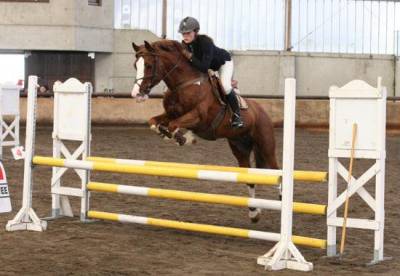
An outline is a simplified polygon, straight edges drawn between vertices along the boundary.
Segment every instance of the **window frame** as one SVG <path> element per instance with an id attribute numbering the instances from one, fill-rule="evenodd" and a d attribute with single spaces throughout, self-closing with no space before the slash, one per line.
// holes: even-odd
<path id="1" fill-rule="evenodd" d="M 37 3 L 48 3 L 51 1 L 49 0 L 0 0 L 0 2 L 18 3 L 24 2 Z"/>
<path id="2" fill-rule="evenodd" d="M 88 0 L 88 5 L 91 6 L 100 6 L 98 7 L 102 6 L 102 0 Z"/>

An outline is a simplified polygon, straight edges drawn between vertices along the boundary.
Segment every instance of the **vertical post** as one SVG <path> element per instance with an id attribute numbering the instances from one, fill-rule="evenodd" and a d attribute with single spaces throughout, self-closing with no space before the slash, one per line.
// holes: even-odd
<path id="1" fill-rule="evenodd" d="M 331 206 L 335 201 L 337 197 L 338 169 L 338 162 L 337 157 L 328 152 L 329 162 L 329 169 L 328 192 L 328 206 Z M 337 227 L 328 223 L 329 220 L 337 218 L 337 210 L 327 215 L 327 256 L 332 257 L 336 255 Z M 336 113 L 336 107 L 335 109 L 336 102 L 336 98 L 332 97 L 330 99 L 329 137 L 329 145 L 334 145 L 335 141 L 336 131 L 335 123 Z"/>
<path id="2" fill-rule="evenodd" d="M 337 176 L 338 168 L 338 161 L 336 157 L 332 155 L 328 151 L 329 163 L 329 169 L 328 192 L 328 206 L 331 206 L 335 201 L 337 197 L 337 192 L 338 174 Z M 337 218 L 337 209 L 335 211 L 327 215 L 326 219 L 327 225 L 327 249 L 326 256 L 332 257 L 336 255 L 336 241 L 337 239 L 336 234 L 337 230 L 336 226 L 328 224 L 329 220 Z M 330 98 L 329 105 L 330 105 L 329 114 L 329 145 L 334 145 L 335 141 L 336 131 L 335 125 L 336 111 L 336 98 Z"/>
<path id="3" fill-rule="evenodd" d="M 162 9 L 162 37 L 164 40 L 167 36 L 167 4 L 168 6 L 167 0 L 163 0 Z"/>
<path id="4" fill-rule="evenodd" d="M 292 0 L 286 0 L 285 3 L 285 50 L 287 51 L 291 51 L 292 47 L 291 37 L 292 21 L 292 15 L 291 17 L 292 11 Z"/>
<path id="5" fill-rule="evenodd" d="M 380 159 L 376 160 L 379 170 L 376 175 L 375 189 L 376 197 L 376 202 L 375 219 L 379 224 L 379 229 L 375 230 L 374 237 L 374 254 L 373 259 L 371 263 L 377 263 L 384 260 L 384 235 L 385 213 L 384 207 L 385 185 L 385 175 L 386 145 L 385 136 L 386 138 L 386 101 L 387 93 L 386 88 L 382 87 L 382 79 L 380 76 L 378 79 L 378 89 L 381 93 L 381 97 L 378 101 L 379 114 L 378 123 L 379 124 L 377 133 L 378 137 L 378 144 L 379 158 Z"/>
<path id="6" fill-rule="evenodd" d="M 294 159 L 295 135 L 296 88 L 296 80 L 292 77 L 285 80 L 284 120 L 283 155 L 282 178 L 282 187 L 281 230 L 281 237 L 279 242 L 268 252 L 257 260 L 258 264 L 264 265 L 266 269 L 271 270 L 290 269 L 302 271 L 311 271 L 313 268 L 313 264 L 306 261 L 299 251 L 292 242 L 293 199 L 293 181 Z"/>
<path id="7" fill-rule="evenodd" d="M 90 156 L 91 132 L 91 100 L 93 89 L 90 83 L 85 83 L 87 91 L 85 98 L 87 104 L 86 125 L 86 132 L 85 137 L 83 142 L 84 144 L 84 149 L 82 153 L 82 160 L 86 160 L 86 158 Z M 90 192 L 87 190 L 87 186 L 90 180 L 90 171 L 87 170 L 83 171 L 83 176 L 81 180 L 81 187 L 83 194 L 81 201 L 81 213 L 80 215 L 81 221 L 85 222 L 88 221 L 87 216 L 87 212 L 89 211 L 90 203 Z"/>
<path id="8" fill-rule="evenodd" d="M 23 208 L 27 209 L 32 207 L 32 162 L 34 154 L 34 150 L 36 127 L 36 118 L 37 96 L 37 88 L 38 76 L 29 76 L 28 92 L 28 96 L 26 126 L 26 135 L 25 152 L 24 169 L 24 173 L 23 200 Z"/>
<path id="9" fill-rule="evenodd" d="M 282 239 L 287 245 L 291 240 L 292 234 L 293 192 L 293 176 L 294 162 L 295 130 L 296 88 L 296 83 L 295 79 L 285 79 L 284 126 L 284 133 L 282 167 L 282 199 L 281 222 L 281 231 Z"/>
<path id="10" fill-rule="evenodd" d="M 51 194 L 52 198 L 52 210 L 51 217 L 52 219 L 57 218 L 61 216 L 61 199 L 59 194 L 53 193 Z M 52 168 L 51 189 L 58 188 L 60 188 L 61 184 L 61 179 L 57 177 L 54 177 L 59 173 L 57 172 L 61 171 L 65 168 L 53 167 Z M 61 143 L 57 137 L 53 134 L 53 155 L 51 155 L 55 158 L 61 158 Z M 54 98 L 54 108 L 56 108 L 57 99 L 58 93 L 55 93 Z M 53 124 L 58 121 L 56 120 L 57 112 L 53 112 L 54 116 L 53 120 Z M 54 130 L 55 126 L 53 126 Z"/>
<path id="11" fill-rule="evenodd" d="M 329 166 L 328 201 L 328 206 L 331 206 L 337 198 L 337 182 L 338 178 L 337 174 L 338 168 L 338 160 L 334 157 L 329 157 Z M 327 256 L 332 257 L 336 255 L 337 227 L 329 224 L 328 221 L 337 218 L 337 210 L 336 210 L 330 214 L 326 217 L 327 223 Z"/>
<path id="12" fill-rule="evenodd" d="M 25 230 L 42 231 L 46 229 L 47 225 L 46 221 L 41 221 L 32 208 L 32 188 L 33 184 L 32 179 L 32 161 L 34 154 L 35 133 L 36 125 L 36 120 L 37 82 L 38 78 L 35 76 L 29 76 L 28 87 L 28 94 L 26 128 L 25 156 L 24 165 L 23 200 L 22 207 L 13 220 L 9 221 L 6 226 L 6 231 Z"/>

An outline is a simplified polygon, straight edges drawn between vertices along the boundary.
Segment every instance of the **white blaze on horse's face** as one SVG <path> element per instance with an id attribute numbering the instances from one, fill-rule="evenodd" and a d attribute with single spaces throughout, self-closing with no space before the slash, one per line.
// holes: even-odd
<path id="1" fill-rule="evenodd" d="M 142 83 L 144 75 L 144 70 L 145 66 L 144 59 L 145 58 L 141 57 L 137 60 L 136 65 L 136 71 L 137 69 L 136 80 L 137 80 L 133 87 L 131 94 L 131 95 L 133 98 L 137 97 L 140 92 L 140 84 Z"/>

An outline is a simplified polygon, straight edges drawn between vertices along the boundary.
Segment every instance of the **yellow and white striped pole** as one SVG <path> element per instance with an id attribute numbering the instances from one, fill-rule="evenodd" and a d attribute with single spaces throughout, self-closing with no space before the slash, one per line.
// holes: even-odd
<path id="1" fill-rule="evenodd" d="M 278 175 L 266 175 L 246 173 L 236 172 L 228 172 L 193 169 L 160 167 L 148 166 L 150 167 L 130 164 L 118 164 L 94 161 L 71 160 L 67 159 L 49 157 L 39 156 L 34 156 L 32 162 L 35 165 L 53 166 L 88 170 L 121 173 L 125 173 L 147 175 L 194 179 L 232 182 L 249 184 L 272 185 L 276 185 L 280 183 L 281 177 Z"/>
<path id="2" fill-rule="evenodd" d="M 95 182 L 90 182 L 87 186 L 88 190 L 92 191 L 116 193 L 142 196 L 189 201 L 218 204 L 257 208 L 272 210 L 281 210 L 281 201 L 252 198 L 236 196 L 225 195 L 205 193 L 192 192 L 176 190 L 162 189 L 144 187 Z M 312 204 L 307 203 L 293 202 L 293 211 L 297 213 L 321 215 L 326 215 L 326 205 Z"/>
<path id="3" fill-rule="evenodd" d="M 207 165 L 195 164 L 183 163 L 169 162 L 151 161 L 141 160 L 119 159 L 101 157 L 97 157 L 91 156 L 85 160 L 91 161 L 95 161 L 108 163 L 129 165 L 148 166 L 160 167 L 177 168 L 195 169 L 208 170 L 229 172 L 250 173 L 254 174 L 273 175 L 282 175 L 280 170 L 265 169 L 253 168 L 233 167 L 229 166 Z M 313 171 L 295 170 L 294 173 L 294 178 L 296 181 L 319 182 L 326 182 L 328 176 L 327 172 L 317 171 Z"/>
<path id="4" fill-rule="evenodd" d="M 172 220 L 151 218 L 149 217 L 136 216 L 104 212 L 96 211 L 92 210 L 87 213 L 88 218 L 96 219 L 107 220 L 125 223 L 132 223 L 162 227 L 190 231 L 215 234 L 262 240 L 279 242 L 281 234 L 277 233 L 266 232 L 229 227 L 184 222 Z M 326 240 L 293 235 L 292 240 L 295 244 L 322 249 L 326 249 Z"/>

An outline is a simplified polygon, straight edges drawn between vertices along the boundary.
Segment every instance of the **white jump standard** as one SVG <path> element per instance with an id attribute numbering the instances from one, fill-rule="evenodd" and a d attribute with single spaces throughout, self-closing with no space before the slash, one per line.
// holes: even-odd
<path id="1" fill-rule="evenodd" d="M 375 230 L 375 244 L 374 263 L 383 259 L 384 199 L 385 121 L 386 90 L 379 83 L 378 88 L 374 88 L 361 81 L 354 81 L 341 88 L 331 88 L 329 167 L 329 186 L 328 205 L 293 202 L 293 181 L 322 182 L 327 180 L 326 172 L 294 171 L 295 113 L 295 93 L 296 83 L 294 79 L 285 79 L 285 96 L 283 158 L 283 170 L 273 170 L 151 161 L 118 159 L 90 156 L 90 147 L 91 133 L 90 129 L 91 85 L 81 83 L 75 79 L 71 79 L 62 84 L 55 85 L 54 123 L 53 140 L 53 157 L 35 156 L 34 149 L 36 106 L 36 77 L 29 77 L 26 152 L 24 178 L 23 206 L 14 219 L 8 222 L 6 227 L 7 231 L 20 230 L 29 230 L 42 231 L 46 229 L 46 222 L 39 219 L 32 208 L 32 166 L 49 166 L 53 168 L 53 175 L 51 183 L 52 201 L 52 217 L 73 216 L 68 197 L 75 196 L 81 199 L 80 217 L 83 222 L 89 219 L 100 219 L 130 223 L 136 223 L 185 230 L 273 241 L 278 242 L 268 253 L 258 258 L 257 262 L 272 271 L 285 268 L 306 271 L 313 270 L 313 264 L 306 261 L 294 244 L 322 248 L 328 247 L 328 256 L 336 254 L 336 228 L 342 226 L 343 219 L 336 216 L 337 210 L 343 203 L 346 191 L 337 197 L 337 173 L 346 179 L 348 171 L 339 163 L 338 158 L 348 158 L 351 123 L 358 123 L 361 138 L 356 145 L 356 158 L 370 158 L 377 160 L 376 164 L 357 180 L 353 178 L 349 186 L 348 195 L 358 193 L 375 212 L 375 220 L 368 220 L 352 218 L 348 220 L 348 227 Z M 104 212 L 90 209 L 89 192 L 105 192 L 179 200 L 265 209 L 281 211 L 281 233 L 274 233 L 227 227 Z M 277 185 L 282 183 L 282 201 L 225 195 L 122 185 L 90 181 L 90 171 L 100 171 L 193 179 L 198 179 L 262 185 Z M 293 212 L 327 216 L 328 242 L 326 240 L 292 235 L 292 226 Z M 62 177 L 68 169 L 72 169 L 79 175 L 81 182 L 80 188 L 62 186 Z M 375 174 L 377 179 L 375 200 L 362 186 Z M 70 153 L 62 141 L 77 141 L 81 143 L 74 152 Z M 361 109 L 369 114 L 356 114 Z"/>
<path id="2" fill-rule="evenodd" d="M 384 216 L 385 169 L 386 149 L 385 145 L 386 133 L 386 99 L 387 95 L 386 88 L 382 86 L 379 76 L 377 88 L 370 86 L 365 81 L 355 80 L 350 82 L 341 88 L 331 87 L 329 92 L 330 100 L 329 172 L 329 185 L 327 219 L 328 230 L 327 235 L 328 247 L 327 256 L 336 256 L 336 236 L 337 228 L 343 226 L 343 218 L 337 217 L 337 211 L 345 202 L 347 193 L 349 197 L 357 193 L 374 212 L 374 219 L 347 218 L 347 228 L 374 230 L 374 254 L 371 264 L 384 260 L 383 250 L 384 246 Z M 351 152 L 351 133 L 353 124 L 357 124 L 357 139 L 354 154 L 354 158 L 375 160 L 374 164 L 363 174 L 357 179 L 352 177 L 347 189 L 338 196 L 338 174 L 347 182 L 349 171 L 340 163 L 339 158 L 350 158 Z M 364 188 L 365 184 L 375 176 L 375 198 Z"/>
<path id="3" fill-rule="evenodd" d="M 7 82 L 0 86 L 0 151 L 0 158 L 2 157 L 3 147 L 8 146 L 16 147 L 20 145 L 19 135 L 20 125 L 20 106 L 19 101 L 20 95 L 20 86 Z M 7 123 L 4 119 L 4 115 L 11 119 L 10 123 Z"/>

